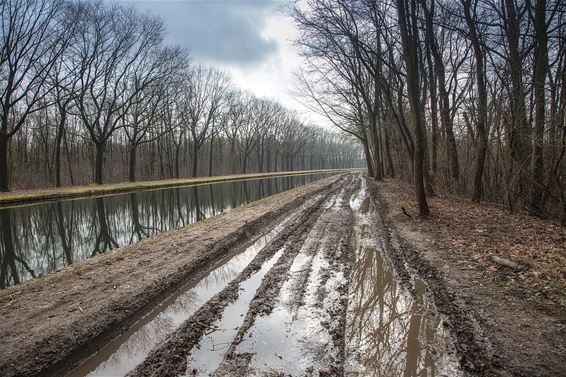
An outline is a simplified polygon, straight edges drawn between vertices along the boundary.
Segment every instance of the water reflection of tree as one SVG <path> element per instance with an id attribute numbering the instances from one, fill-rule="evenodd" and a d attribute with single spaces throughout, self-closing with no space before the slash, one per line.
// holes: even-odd
<path id="1" fill-rule="evenodd" d="M 194 208 L 195 213 L 196 215 L 196 220 L 197 222 L 201 221 L 205 219 L 205 216 L 201 208 L 201 205 L 199 201 L 199 187 L 195 186 L 192 189 Z"/>
<path id="2" fill-rule="evenodd" d="M 245 203 L 249 203 L 250 201 L 250 195 L 248 191 L 248 183 L 247 181 L 243 181 L 242 183 L 243 185 L 244 201 Z"/>
<path id="3" fill-rule="evenodd" d="M 214 198 L 214 194 L 213 185 L 208 185 L 209 191 L 210 200 L 212 212 L 212 216 L 216 216 L 216 207 Z"/>
<path id="4" fill-rule="evenodd" d="M 132 234 L 130 238 L 130 243 L 136 242 L 148 237 L 149 235 L 146 227 L 141 225 L 138 203 L 137 194 L 132 192 L 129 196 L 131 212 L 132 216 L 131 215 L 132 221 Z M 137 240 L 133 240 L 135 236 L 137 236 Z"/>
<path id="5" fill-rule="evenodd" d="M 436 316 L 422 315 L 431 309 L 430 304 L 425 298 L 425 291 L 423 285 L 417 285 L 414 299 L 406 293 L 397 284 L 393 274 L 381 257 L 379 251 L 371 247 L 366 247 L 360 250 L 352 275 L 346 340 L 348 352 L 355 356 L 355 362 L 359 364 L 364 372 L 378 376 L 400 375 L 407 376 L 434 376 L 436 372 L 435 360 L 441 355 L 433 356 L 434 350 L 443 349 L 439 345 L 446 340 L 442 338 L 440 320 Z"/>
<path id="6" fill-rule="evenodd" d="M 16 258 L 13 241 L 11 215 L 11 209 L 4 209 L 0 211 L 1 245 L 2 256 L 0 266 L 0 288 L 4 288 L 10 285 L 10 279 L 13 284 L 18 284 L 20 281 L 16 265 Z"/>
<path id="7" fill-rule="evenodd" d="M 56 209 L 56 221 L 62 249 L 67 265 L 73 264 L 72 247 L 72 243 L 73 223 L 72 221 L 73 211 L 71 211 L 71 220 L 69 223 L 69 227 L 66 226 L 63 211 L 63 207 L 61 202 L 57 202 L 55 205 Z"/>
<path id="8" fill-rule="evenodd" d="M 108 220 L 104 203 L 104 197 L 94 198 L 95 206 L 96 219 L 95 221 L 98 226 L 97 228 L 98 230 L 93 249 L 92 256 L 100 254 L 118 247 L 118 243 L 114 239 L 109 231 Z"/>
<path id="9" fill-rule="evenodd" d="M 177 218 L 175 222 L 175 226 L 180 227 L 179 224 L 180 222 L 182 226 L 186 226 L 185 217 L 183 214 L 183 207 L 180 195 L 181 190 L 179 189 L 175 189 L 176 206 L 177 212 Z"/>

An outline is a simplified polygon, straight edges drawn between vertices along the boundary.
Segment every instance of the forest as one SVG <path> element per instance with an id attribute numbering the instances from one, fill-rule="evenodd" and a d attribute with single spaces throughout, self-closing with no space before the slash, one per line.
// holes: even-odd
<path id="1" fill-rule="evenodd" d="M 296 42 L 307 62 L 299 76 L 302 92 L 312 109 L 326 116 L 336 127 L 356 137 L 363 146 L 370 175 L 379 180 L 385 176 L 402 178 L 413 183 L 421 218 L 430 215 L 426 195 L 455 194 L 479 202 L 496 203 L 509 210 L 526 211 L 539 217 L 559 219 L 566 224 L 566 16 L 563 2 L 540 0 L 399 0 L 391 1 L 305 0 L 304 4 L 296 5 L 291 12 L 301 33 Z"/>
<path id="2" fill-rule="evenodd" d="M 217 68 L 193 61 L 187 49 L 164 43 L 166 30 L 161 19 L 128 6 L 103 1 L 23 0 L 1 0 L 2 39 L 0 61 L 2 79 L 0 85 L 0 190 L 5 191 L 15 188 L 59 187 L 89 183 L 146 180 L 240 173 L 362 166 L 363 160 L 361 151 L 353 140 L 330 130 L 305 123 L 299 115 L 271 99 L 261 98 L 240 89 L 232 83 L 228 74 Z"/>

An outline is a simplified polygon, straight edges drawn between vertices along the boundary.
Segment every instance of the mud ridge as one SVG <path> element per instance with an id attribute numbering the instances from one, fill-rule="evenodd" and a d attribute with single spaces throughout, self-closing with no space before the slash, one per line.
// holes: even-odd
<path id="1" fill-rule="evenodd" d="M 104 313 L 95 313 L 88 315 L 79 323 L 74 323 L 67 332 L 43 339 L 21 353 L 0 363 L 0 375 L 5 376 L 61 376 L 95 353 L 100 347 L 120 334 L 180 287 L 197 279 L 206 268 L 247 242 L 251 235 L 264 230 L 288 212 L 302 204 L 305 198 L 330 191 L 328 184 L 293 199 L 279 208 L 269 211 L 240 227 L 217 243 L 210 252 L 196 258 L 191 263 L 180 268 L 174 273 L 159 278 L 156 283 L 145 290 L 122 301 L 113 303 L 106 308 Z M 341 177 L 336 180 L 337 184 L 345 178 Z"/>
<path id="2" fill-rule="evenodd" d="M 293 226 L 290 226 L 274 238 L 267 246 L 263 248 L 249 265 L 224 289 L 198 310 L 174 333 L 163 343 L 151 352 L 142 364 L 138 365 L 128 376 L 132 377 L 145 376 L 176 376 L 183 373 L 187 367 L 187 359 L 190 352 L 198 343 L 204 334 L 210 330 L 215 321 L 221 317 L 224 309 L 238 298 L 240 284 L 261 268 L 264 262 L 285 246 L 285 255 L 273 266 L 273 270 L 284 274 L 289 255 L 293 253 L 294 245 L 300 244 L 306 230 L 315 222 L 322 212 L 321 204 L 331 195 L 335 188 L 344 185 L 344 178 L 331 187 L 323 191 L 320 198 L 311 206 L 305 209 Z"/>
<path id="3" fill-rule="evenodd" d="M 365 177 L 372 202 L 377 207 L 378 211 L 374 211 L 379 218 L 376 223 L 383 227 L 384 241 L 387 255 L 404 285 L 414 292 L 413 276 L 415 275 L 423 281 L 427 287 L 427 295 L 429 295 L 438 311 L 445 319 L 445 323 L 452 335 L 462 369 L 467 373 L 478 376 L 490 376 L 507 375 L 500 372 L 501 365 L 493 351 L 497 345 L 493 339 L 486 335 L 481 327 L 479 317 L 471 305 L 464 302 L 453 292 L 448 289 L 441 272 L 420 256 L 403 238 L 399 236 L 395 224 L 391 218 L 391 211 L 375 184 L 373 184 L 369 178 Z"/>

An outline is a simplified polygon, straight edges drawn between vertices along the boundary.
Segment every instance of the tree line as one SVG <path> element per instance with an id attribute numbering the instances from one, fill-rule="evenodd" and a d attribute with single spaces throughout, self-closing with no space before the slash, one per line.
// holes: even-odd
<path id="1" fill-rule="evenodd" d="M 526 210 L 538 216 L 558 218 L 566 224 L 566 15 L 560 1 L 532 0 L 306 0 L 293 7 L 292 14 L 300 31 L 296 43 L 307 62 L 299 77 L 303 94 L 312 108 L 330 119 L 336 127 L 357 138 L 362 145 L 370 173 L 376 180 L 386 176 L 399 176 L 413 181 L 421 218 L 429 215 L 427 196 L 442 192 L 464 195 L 476 202 L 486 201 L 499 203 L 511 210 Z"/>
<path id="2" fill-rule="evenodd" d="M 7 191 L 12 187 L 62 186 L 96 182 L 165 178 L 257 171 L 262 172 L 282 170 L 332 168 L 359 166 L 363 158 L 356 144 L 336 133 L 303 122 L 298 115 L 272 100 L 257 97 L 235 87 L 226 73 L 218 69 L 193 62 L 187 49 L 164 44 L 165 27 L 160 19 L 125 6 L 98 1 L 44 0 L 0 0 L 2 45 L 0 49 L 0 191 Z"/>

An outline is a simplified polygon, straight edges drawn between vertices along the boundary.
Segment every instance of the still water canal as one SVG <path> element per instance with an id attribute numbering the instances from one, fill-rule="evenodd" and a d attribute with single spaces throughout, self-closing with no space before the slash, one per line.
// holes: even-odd
<path id="1" fill-rule="evenodd" d="M 155 235 L 159 233 L 179 228 L 203 220 L 262 198 L 328 177 L 336 173 L 311 174 L 229 182 L 177 188 L 171 188 L 73 200 L 64 200 L 10 208 L 0 208 L 0 289 L 26 281 L 69 265 L 73 263 Z"/>

